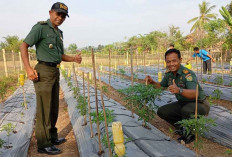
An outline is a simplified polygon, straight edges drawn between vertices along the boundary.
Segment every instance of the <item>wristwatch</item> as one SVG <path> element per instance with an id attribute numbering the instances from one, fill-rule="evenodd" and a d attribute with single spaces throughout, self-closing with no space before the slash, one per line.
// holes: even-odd
<path id="1" fill-rule="evenodd" d="M 182 94 L 183 90 L 182 88 L 179 88 L 179 94 Z"/>

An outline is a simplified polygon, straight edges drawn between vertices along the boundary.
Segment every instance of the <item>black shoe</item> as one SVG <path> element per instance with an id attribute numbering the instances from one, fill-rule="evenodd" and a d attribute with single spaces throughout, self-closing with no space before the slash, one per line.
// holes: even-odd
<path id="1" fill-rule="evenodd" d="M 56 155 L 61 153 L 62 151 L 54 146 L 49 146 L 51 147 L 42 148 L 38 148 L 37 152 L 38 151 L 40 153 L 44 153 L 50 155 Z"/>
<path id="2" fill-rule="evenodd" d="M 65 138 L 58 138 L 60 139 L 51 140 L 51 143 L 55 145 L 59 145 L 67 141 L 66 140 Z"/>

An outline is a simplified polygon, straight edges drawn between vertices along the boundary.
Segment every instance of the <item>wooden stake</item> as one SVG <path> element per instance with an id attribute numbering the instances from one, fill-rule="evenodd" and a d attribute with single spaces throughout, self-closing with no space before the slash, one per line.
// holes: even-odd
<path id="1" fill-rule="evenodd" d="M 84 78 L 85 80 L 84 76 L 84 72 L 82 72 L 83 80 L 83 92 L 84 100 L 86 98 L 85 95 L 85 82 Z M 84 124 L 82 125 L 87 125 L 86 114 L 84 117 Z"/>
<path id="2" fill-rule="evenodd" d="M 99 121 L 98 108 L 98 101 L 97 92 L 96 77 L 95 61 L 94 52 L 93 53 L 93 48 L 91 49 L 92 53 L 92 57 L 93 73 L 94 80 L 95 94 L 95 98 L 96 108 L 96 112 L 97 124 L 98 138 L 99 150 L 98 154 L 101 155 L 102 153 L 101 137 L 100 137 L 101 135 L 99 134 L 101 134 L 99 125 Z"/>
<path id="3" fill-rule="evenodd" d="M 23 68 L 21 55 L 21 52 L 19 52 L 19 57 L 20 65 L 20 69 L 22 72 Z"/>
<path id="4" fill-rule="evenodd" d="M 8 77 L 8 73 L 7 64 L 5 53 L 5 49 L 2 49 L 3 53 L 4 66 L 5 72 L 5 76 Z"/>
<path id="5" fill-rule="evenodd" d="M 104 102 L 102 89 L 101 80 L 101 73 L 100 75 L 101 71 L 100 73 L 98 69 L 99 84 L 100 84 L 101 99 L 103 110 L 104 115 L 105 127 L 107 138 L 108 145 L 109 151 L 109 153 L 110 157 L 112 157 L 111 147 L 110 143 L 108 130 L 107 119 L 106 115 Z"/>
<path id="6" fill-rule="evenodd" d="M 15 61 L 14 51 L 12 49 L 12 58 L 14 70 L 14 72 L 16 72 L 16 68 Z"/>
<path id="7" fill-rule="evenodd" d="M 198 107 L 198 85 L 197 83 L 196 90 L 196 100 L 195 113 L 195 118 L 197 121 Z M 196 131 L 195 133 L 195 141 L 197 144 L 198 140 L 198 135 Z M 197 148 L 195 148 L 196 154 L 196 156 L 198 156 L 198 152 Z"/>
<path id="8" fill-rule="evenodd" d="M 133 52 L 131 47 L 130 49 L 131 63 L 131 84 L 132 88 L 134 83 L 133 82 L 134 79 L 133 76 Z M 134 117 L 134 113 L 133 106 L 133 102 L 131 105 L 132 115 L 133 119 Z"/>
<path id="9" fill-rule="evenodd" d="M 91 138 L 93 138 L 93 133 L 92 122 L 90 113 L 91 113 L 90 99 L 90 88 L 89 75 L 89 71 L 87 74 L 88 89 L 88 112 L 89 116 L 90 126 L 91 136 L 90 134 Z"/>
<path id="10" fill-rule="evenodd" d="M 24 101 L 24 105 L 25 109 L 29 108 L 27 106 L 25 95 L 24 86 L 22 86 L 23 92 Z"/>
<path id="11" fill-rule="evenodd" d="M 143 59 L 144 59 L 143 63 L 144 65 L 143 64 L 144 68 L 144 73 L 146 74 L 145 59 L 145 51 L 143 51 Z"/>
<path id="12" fill-rule="evenodd" d="M 111 52 L 109 48 L 109 82 L 108 89 L 110 87 L 111 83 Z"/>
<path id="13" fill-rule="evenodd" d="M 76 86 L 77 89 L 78 87 L 78 83 L 76 74 L 74 62 L 73 65 L 73 75 Z M 79 93 L 77 93 L 77 98 L 79 95 Z"/>

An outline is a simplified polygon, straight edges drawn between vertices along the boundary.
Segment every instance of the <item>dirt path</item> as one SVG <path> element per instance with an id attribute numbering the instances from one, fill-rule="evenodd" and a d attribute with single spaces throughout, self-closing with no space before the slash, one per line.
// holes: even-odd
<path id="1" fill-rule="evenodd" d="M 78 149 L 76 143 L 75 137 L 74 135 L 72 126 L 70 121 L 69 116 L 67 109 L 67 105 L 64 100 L 63 90 L 60 90 L 60 98 L 59 114 L 57 123 L 56 127 L 58 128 L 58 133 L 59 137 L 64 137 L 68 140 L 65 142 L 66 143 L 56 146 L 62 150 L 62 154 L 56 155 L 58 157 L 77 157 L 79 156 Z M 28 152 L 28 157 L 39 157 L 48 156 L 50 155 L 41 154 L 37 152 L 37 145 L 36 141 L 35 134 L 33 133 L 30 145 Z"/>

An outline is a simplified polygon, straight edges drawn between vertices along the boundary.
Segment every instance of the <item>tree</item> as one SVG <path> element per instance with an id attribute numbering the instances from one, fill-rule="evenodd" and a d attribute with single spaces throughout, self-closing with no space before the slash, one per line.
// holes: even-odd
<path id="1" fill-rule="evenodd" d="M 72 54 L 75 54 L 77 49 L 77 45 L 75 43 L 71 43 L 73 44 L 70 44 L 68 48 L 68 52 Z"/>
<path id="2" fill-rule="evenodd" d="M 197 32 L 199 34 L 203 33 L 203 29 L 202 29 L 204 25 L 204 24 L 208 23 L 211 19 L 215 19 L 217 15 L 214 13 L 209 13 L 216 7 L 215 5 L 211 6 L 208 6 L 211 4 L 205 1 L 203 1 L 202 4 L 199 4 L 200 16 L 192 18 L 192 19 L 187 22 L 188 24 L 194 22 L 195 22 L 192 27 L 190 31 L 191 32 Z"/>
<path id="3" fill-rule="evenodd" d="M 0 45 L 1 49 L 5 49 L 7 51 L 11 51 L 13 50 L 15 52 L 19 52 L 19 48 L 23 41 L 23 39 L 18 39 L 20 38 L 16 35 L 12 36 L 8 35 L 7 37 L 2 37 L 6 40 L 5 41 L 0 43 Z"/>

